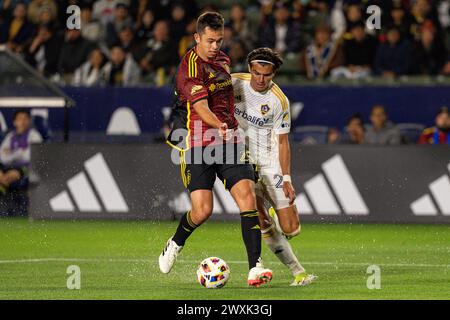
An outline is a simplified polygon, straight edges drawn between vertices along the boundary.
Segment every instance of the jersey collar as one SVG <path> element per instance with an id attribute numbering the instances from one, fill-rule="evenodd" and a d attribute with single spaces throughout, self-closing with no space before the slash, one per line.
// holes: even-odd
<path id="1" fill-rule="evenodd" d="M 249 90 L 253 95 L 260 96 L 264 96 L 272 89 L 274 84 L 272 80 L 268 88 L 265 92 L 262 92 L 262 93 L 255 90 L 253 88 L 250 83 L 250 81 L 248 82 Z"/>

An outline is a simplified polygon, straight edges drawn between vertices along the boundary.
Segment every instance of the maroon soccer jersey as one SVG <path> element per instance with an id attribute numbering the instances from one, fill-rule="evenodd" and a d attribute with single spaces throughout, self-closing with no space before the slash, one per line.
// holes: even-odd
<path id="1" fill-rule="evenodd" d="M 229 129 L 236 129 L 238 125 L 237 121 L 234 116 L 234 97 L 231 77 L 226 67 L 230 67 L 230 60 L 228 56 L 221 51 L 214 60 L 206 61 L 199 57 L 194 48 L 187 52 L 180 63 L 176 77 L 176 92 L 178 100 L 178 108 L 186 108 L 187 116 L 182 120 L 183 124 L 188 131 L 188 136 L 186 148 L 222 143 L 224 140 L 212 138 L 204 134 L 207 130 L 212 128 L 203 122 L 192 106 L 201 99 L 207 99 L 209 108 L 217 117 L 221 121 L 227 124 Z M 213 129 L 217 136 L 217 129 Z"/>

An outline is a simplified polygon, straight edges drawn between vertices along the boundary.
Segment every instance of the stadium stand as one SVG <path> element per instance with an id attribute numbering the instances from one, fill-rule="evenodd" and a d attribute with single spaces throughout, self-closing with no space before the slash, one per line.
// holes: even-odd
<path id="1" fill-rule="evenodd" d="M 109 59 L 112 46 L 122 46 L 126 52 L 131 52 L 141 72 L 140 84 L 145 85 L 166 84 L 170 82 L 177 64 L 177 59 L 169 59 L 180 47 L 185 53 L 190 47 L 180 46 L 182 38 L 192 33 L 187 27 L 190 21 L 206 10 L 218 10 L 225 16 L 227 26 L 231 31 L 231 42 L 245 41 L 247 53 L 258 45 L 271 45 L 284 53 L 289 65 L 280 71 L 296 76 L 302 71 L 305 78 L 308 71 L 301 68 L 302 60 L 296 56 L 310 45 L 316 31 L 327 25 L 332 33 L 331 41 L 321 45 L 324 49 L 329 45 L 339 47 L 349 44 L 353 46 L 358 45 L 352 42 L 358 35 L 353 28 L 359 26 L 365 26 L 365 9 L 372 4 L 380 5 L 383 10 L 382 27 L 374 31 L 365 27 L 364 32 L 380 48 L 365 53 L 368 57 L 357 59 L 368 66 L 373 74 L 389 78 L 405 75 L 448 75 L 446 61 L 448 54 L 450 22 L 447 1 L 355 1 L 343 0 L 285 1 L 264 1 L 248 0 L 236 4 L 232 1 L 205 0 L 175 1 L 128 1 L 122 0 L 106 1 L 83 0 L 63 1 L 46 0 L 44 5 L 38 1 L 6 1 L 0 1 L 0 44 L 4 44 L 12 51 L 24 57 L 49 78 L 62 84 L 71 82 L 73 71 L 88 60 L 88 52 L 98 46 Z M 90 31 L 82 30 L 81 35 L 65 31 L 67 15 L 63 14 L 69 3 L 82 8 L 82 20 Z M 164 65 L 151 66 L 148 62 L 150 54 L 156 47 L 172 48 L 169 55 L 166 50 Z M 157 29 L 159 20 L 169 22 L 170 38 L 159 37 Z M 72 51 L 72 60 L 68 65 L 65 47 L 73 46 L 75 40 L 77 44 Z M 122 31 L 129 29 L 139 36 L 129 41 Z M 344 60 L 334 67 L 355 63 L 355 57 L 347 54 L 348 63 Z M 408 59 L 401 59 L 402 52 L 413 51 Z M 57 50 L 57 44 L 64 38 L 63 49 Z M 400 54 L 396 59 L 385 59 L 391 54 Z M 320 76 L 327 77 L 330 71 Z M 224 49 L 229 51 L 230 44 Z M 394 30 L 400 32 L 394 36 Z"/>
<path id="2" fill-rule="evenodd" d="M 109 118 L 114 110 L 129 103 L 142 126 L 142 135 L 154 135 L 159 142 L 167 128 L 167 115 L 162 115 L 161 110 L 170 106 L 170 86 L 180 57 L 195 43 L 192 39 L 196 16 L 208 10 L 218 10 L 226 18 L 226 37 L 223 49 L 231 56 L 234 72 L 246 70 L 245 54 L 260 44 L 271 45 L 281 51 L 285 62 L 280 70 L 276 80 L 279 85 L 324 87 L 324 91 L 337 85 L 349 88 L 355 86 L 429 86 L 435 84 L 445 86 L 450 83 L 450 13 L 447 1 L 377 1 L 323 0 L 303 1 L 247 0 L 236 3 L 228 0 L 148 1 L 115 0 L 111 1 L 95 0 L 0 1 L 0 72 L 0 107 L 9 107 L 3 99 L 9 95 L 17 97 L 32 94 L 37 87 L 40 97 L 64 92 L 75 99 L 62 98 L 60 104 L 75 100 L 83 106 L 68 119 L 53 110 L 49 119 L 34 117 L 34 125 L 46 139 L 58 139 L 64 136 L 60 123 L 70 122 L 73 129 L 73 140 L 82 141 L 121 141 L 105 133 Z M 344 122 L 324 111 L 322 124 L 317 117 L 295 120 L 294 126 L 303 126 L 294 131 L 293 139 L 300 141 L 309 134 L 312 142 L 325 143 L 324 130 L 317 132 L 302 131 L 313 125 L 335 128 L 345 134 Z M 404 143 L 414 143 L 421 128 L 432 124 L 432 120 L 423 118 L 418 121 L 422 104 L 411 105 L 411 117 L 395 118 L 400 125 Z M 309 45 L 318 50 L 334 49 L 341 52 L 338 63 L 334 64 L 329 61 L 327 65 L 311 64 L 318 70 L 325 69 L 312 79 L 308 79 L 305 57 Z M 366 8 L 374 3 L 382 8 L 381 28 L 372 31 L 366 25 Z M 68 30 L 66 24 L 69 15 L 65 13 L 68 5 L 77 5 L 81 9 L 82 31 Z M 157 97 L 149 115 L 145 115 L 144 93 L 137 88 L 159 88 L 163 91 L 152 91 Z M 409 64 L 398 73 L 395 64 L 406 62 L 400 56 L 396 62 L 388 56 L 407 49 L 411 51 Z M 103 107 L 108 119 L 100 119 L 95 115 L 88 121 L 89 98 L 93 104 Z M 447 102 L 432 96 L 426 104 L 429 108 L 436 108 Z M 315 36 L 319 30 L 325 30 L 332 36 L 321 42 Z M 353 112 L 363 112 L 368 123 L 367 105 L 358 110 L 352 109 L 341 118 L 347 118 Z M 140 96 L 134 101 L 124 101 L 123 94 Z M 32 66 L 25 65 L 26 74 L 18 73 L 23 60 Z M 112 51 L 122 51 L 125 55 L 125 65 L 122 55 L 119 60 Z M 389 33 L 397 30 L 400 39 L 392 39 Z M 145 141 L 142 137 L 128 137 L 124 140 Z M 57 103 L 49 99 L 39 107 L 50 107 L 48 102 Z M 130 91 L 109 88 L 129 87 Z M 402 44 L 402 48 L 393 49 L 397 42 Z M 323 54 L 324 62 L 332 57 Z M 299 101 L 298 95 L 292 94 L 288 98 L 293 97 Z M 81 90 L 75 90 L 71 85 L 77 85 Z M 7 119 L 10 114 L 3 110 Z M 83 90 L 92 86 L 92 91 Z M 57 85 L 49 89 L 50 83 Z M 410 122 L 418 125 L 409 127 Z"/>
<path id="3" fill-rule="evenodd" d="M 396 127 L 400 132 L 402 136 L 403 142 L 406 144 L 416 144 L 425 127 L 424 125 L 415 123 L 400 123 L 402 124 L 397 124 Z"/>
<path id="4" fill-rule="evenodd" d="M 297 141 L 304 145 L 325 144 L 327 140 L 328 127 L 324 126 L 299 126 L 294 129 L 293 135 L 294 141 Z"/>

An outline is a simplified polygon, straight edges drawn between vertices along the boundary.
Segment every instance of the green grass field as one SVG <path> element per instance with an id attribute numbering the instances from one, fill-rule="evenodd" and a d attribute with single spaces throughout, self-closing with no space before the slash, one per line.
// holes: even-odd
<path id="1" fill-rule="evenodd" d="M 23 219 L 0 219 L 0 299 L 284 299 L 450 299 L 450 226 L 436 225 L 351 225 L 303 224 L 301 236 L 291 240 L 291 244 L 308 271 L 319 275 L 318 281 L 307 287 L 288 287 L 292 277 L 263 244 L 263 256 L 266 266 L 274 269 L 274 278 L 268 286 L 257 289 L 246 287 L 247 267 L 239 223 L 208 222 L 196 231 L 189 240 L 172 272 L 166 276 L 159 272 L 157 258 L 168 237 L 173 233 L 176 227 L 176 222 L 112 222 L 92 221 L 78 222 L 56 221 L 30 221 Z M 199 262 L 207 256 L 220 256 L 228 262 L 231 269 L 231 279 L 224 288 L 217 290 L 206 290 L 196 281 L 196 269 Z M 69 290 L 66 286 L 68 275 L 66 271 L 69 265 L 78 265 L 81 270 L 81 290 Z M 368 265 L 378 265 L 381 269 L 381 290 L 369 290 L 366 285 L 369 276 L 366 272 Z"/>

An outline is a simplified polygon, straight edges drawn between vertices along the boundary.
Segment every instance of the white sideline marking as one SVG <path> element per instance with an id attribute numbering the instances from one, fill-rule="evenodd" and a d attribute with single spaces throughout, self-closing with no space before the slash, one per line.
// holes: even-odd
<path id="1" fill-rule="evenodd" d="M 102 259 L 84 258 L 37 258 L 35 259 L 24 259 L 4 260 L 0 260 L 0 264 L 29 263 L 62 262 L 121 262 L 152 263 L 154 260 L 146 259 L 110 259 L 106 258 Z M 425 267 L 446 268 L 450 268 L 450 264 L 419 264 L 397 263 L 386 263 L 388 264 L 379 263 L 380 266 L 393 267 Z M 325 265 L 340 266 L 338 265 L 347 266 L 367 266 L 374 263 L 346 262 L 329 262 L 305 261 L 301 264 L 310 265 Z M 228 263 L 233 264 L 247 264 L 248 262 L 244 260 L 227 260 Z M 200 261 L 188 260 L 177 260 L 178 263 L 186 263 L 198 264 Z M 271 261 L 270 264 L 274 264 L 281 265 L 281 262 L 277 261 Z"/>

